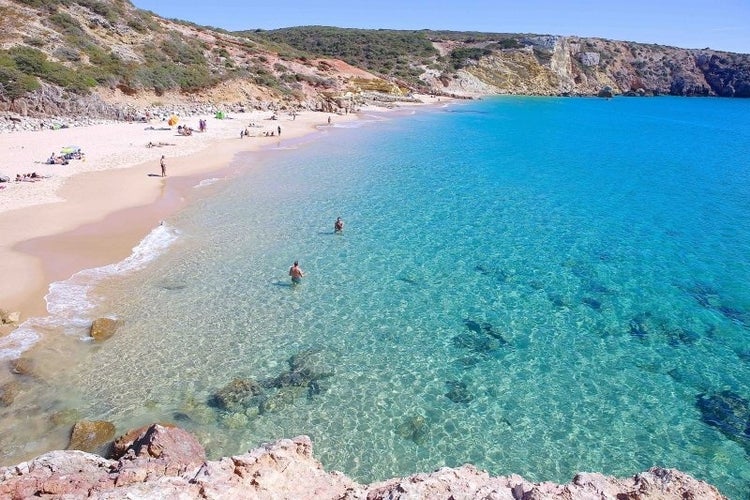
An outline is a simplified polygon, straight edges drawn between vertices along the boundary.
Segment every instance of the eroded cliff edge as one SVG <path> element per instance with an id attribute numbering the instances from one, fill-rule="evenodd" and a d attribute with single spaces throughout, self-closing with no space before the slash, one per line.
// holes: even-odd
<path id="1" fill-rule="evenodd" d="M 125 498 L 136 499 L 159 498 L 202 499 L 269 498 L 362 499 L 475 498 L 498 499 L 581 499 L 606 498 L 629 499 L 725 499 L 716 488 L 679 471 L 655 467 L 628 478 L 619 479 L 596 473 L 578 473 L 569 484 L 532 483 L 517 475 L 494 477 L 469 465 L 363 485 L 338 472 L 327 472 L 313 455 L 311 440 L 305 436 L 276 441 L 243 454 L 214 461 L 206 461 L 204 449 L 192 435 L 182 429 L 155 424 L 126 434 L 115 442 L 112 460 L 81 451 L 53 451 L 18 465 L 0 468 L 0 497 L 13 499 L 32 498 L 87 498 L 104 499 Z"/>

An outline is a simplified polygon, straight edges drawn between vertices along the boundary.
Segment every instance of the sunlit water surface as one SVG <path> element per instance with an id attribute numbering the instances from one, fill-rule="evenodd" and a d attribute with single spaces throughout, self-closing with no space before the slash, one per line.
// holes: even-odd
<path id="1" fill-rule="evenodd" d="M 212 193 L 153 232 L 130 261 L 83 274 L 53 288 L 49 307 L 58 314 L 45 322 L 47 335 L 65 333 L 83 348 L 73 355 L 61 348 L 52 378 L 20 401 L 21 408 L 0 409 L 7 426 L 0 439 L 7 461 L 38 445 L 64 446 L 60 431 L 46 429 L 42 416 L 73 408 L 81 418 L 112 420 L 120 431 L 155 421 L 175 422 L 198 435 L 211 457 L 241 453 L 263 442 L 307 433 L 324 465 L 364 482 L 470 462 L 495 474 L 519 473 L 531 480 L 569 481 L 578 470 L 626 476 L 655 465 L 678 468 L 716 485 L 733 499 L 750 495 L 750 438 L 708 422 L 707 408 L 728 402 L 740 419 L 750 415 L 750 345 L 750 102 L 735 99 L 580 99 L 504 98 L 368 119 L 351 129 L 331 127 L 314 141 L 285 150 L 237 157 L 235 176 L 199 184 Z M 224 406 L 215 396 L 234 379 L 251 379 L 263 386 L 261 395 Z M 114 337 L 100 344 L 82 342 L 89 322 L 100 315 L 124 321 Z M 307 273 L 302 285 L 291 287 L 286 271 L 296 258 Z M 337 215 L 347 222 L 343 235 L 332 233 Z"/>

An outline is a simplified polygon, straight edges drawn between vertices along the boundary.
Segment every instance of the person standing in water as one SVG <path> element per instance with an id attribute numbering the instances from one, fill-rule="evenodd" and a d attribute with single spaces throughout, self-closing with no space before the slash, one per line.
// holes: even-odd
<path id="1" fill-rule="evenodd" d="M 293 265 L 289 268 L 289 275 L 293 284 L 297 284 L 301 283 L 301 280 L 304 275 L 304 273 L 299 266 L 298 261 L 294 261 Z"/>
<path id="2" fill-rule="evenodd" d="M 337 217 L 337 218 L 334 225 L 334 232 L 339 233 L 343 232 L 344 224 L 343 219 L 342 221 L 341 217 Z"/>

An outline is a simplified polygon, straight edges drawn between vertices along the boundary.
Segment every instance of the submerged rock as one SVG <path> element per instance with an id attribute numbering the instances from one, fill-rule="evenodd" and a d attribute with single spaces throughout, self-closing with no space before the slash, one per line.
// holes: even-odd
<path id="1" fill-rule="evenodd" d="M 6 407 L 11 405 L 21 390 L 21 385 L 17 381 L 13 380 L 2 385 L 0 385 L 0 406 Z"/>
<path id="2" fill-rule="evenodd" d="M 32 359 L 23 357 L 12 360 L 10 363 L 10 368 L 12 373 L 17 375 L 32 376 L 34 375 L 34 363 Z"/>
<path id="3" fill-rule="evenodd" d="M 307 387 L 311 389 L 311 394 L 319 393 L 320 381 L 332 377 L 335 373 L 335 367 L 330 361 L 328 354 L 322 350 L 305 350 L 293 356 L 288 360 L 289 366 L 289 370 L 281 373 L 275 377 L 262 382 L 263 387 L 281 389 L 288 387 Z M 317 387 L 311 387 L 314 382 Z"/>
<path id="4" fill-rule="evenodd" d="M 459 348 L 463 348 L 480 355 L 486 355 L 499 350 L 502 345 L 497 339 L 485 337 L 478 337 L 475 335 L 464 333 L 455 336 L 452 340 L 455 347 Z"/>
<path id="5" fill-rule="evenodd" d="M 223 410 L 232 411 L 244 410 L 248 406 L 254 404 L 253 398 L 259 395 L 263 392 L 262 386 L 254 380 L 236 378 L 210 397 L 208 403 L 209 405 Z"/>
<path id="6" fill-rule="evenodd" d="M 396 430 L 398 435 L 419 445 L 424 444 L 429 434 L 429 427 L 426 418 L 420 414 L 407 417 L 398 426 Z"/>
<path id="7" fill-rule="evenodd" d="M 462 381 L 447 381 L 446 384 L 448 391 L 445 396 L 455 403 L 460 403 L 465 404 L 470 402 L 473 400 L 473 396 L 468 389 L 466 383 Z"/>
<path id="8" fill-rule="evenodd" d="M 689 287 L 682 287 L 682 289 L 691 295 L 702 307 L 716 311 L 723 315 L 726 318 L 746 328 L 750 328 L 750 311 L 744 310 L 727 305 L 726 301 L 723 301 L 717 289 L 710 285 L 704 283 L 698 282 Z"/>
<path id="9" fill-rule="evenodd" d="M 115 426 L 111 422 L 105 421 L 93 421 L 81 420 L 74 425 L 71 434 L 70 441 L 67 447 L 70 450 L 78 450 L 90 452 L 94 452 L 100 449 L 114 438 L 115 432 Z"/>
<path id="10" fill-rule="evenodd" d="M 291 372 L 298 373 L 309 380 L 318 380 L 330 377 L 335 374 L 335 367 L 332 365 L 328 355 L 322 350 L 308 350 L 298 353 L 290 358 L 289 363 Z"/>
<path id="11" fill-rule="evenodd" d="M 300 386 L 289 386 L 287 387 L 283 387 L 262 401 L 259 406 L 260 413 L 277 412 L 294 403 L 295 400 L 307 392 L 307 388 Z"/>
<path id="12" fill-rule="evenodd" d="M 590 308 L 595 311 L 600 312 L 602 308 L 602 303 L 598 300 L 592 297 L 583 297 L 581 300 L 582 303 Z"/>
<path id="13" fill-rule="evenodd" d="M 49 418 L 50 423 L 54 426 L 68 425 L 72 425 L 76 422 L 80 420 L 81 415 L 79 410 L 71 408 L 67 408 L 55 412 L 50 415 Z"/>
<path id="14" fill-rule="evenodd" d="M 729 390 L 725 390 L 709 396 L 700 393 L 696 399 L 696 406 L 700 410 L 702 419 L 707 424 L 716 428 L 728 438 L 738 443 L 745 449 L 746 453 L 750 453 L 750 401 Z"/>
<path id="15" fill-rule="evenodd" d="M 700 339 L 700 335 L 693 331 L 678 327 L 672 328 L 666 331 L 667 339 L 668 344 L 673 347 L 677 347 L 680 345 L 687 345 L 689 346 L 695 344 Z"/>
<path id="16" fill-rule="evenodd" d="M 492 277 L 496 279 L 501 282 L 507 282 L 510 276 L 508 272 L 500 268 L 489 268 L 485 266 L 479 265 L 475 267 L 475 271 L 476 271 L 485 276 Z"/>
<path id="17" fill-rule="evenodd" d="M 642 340 L 647 337 L 652 329 L 652 325 L 650 323 L 651 313 L 646 312 L 638 315 L 629 321 L 629 332 L 631 336 Z"/>
<path id="18" fill-rule="evenodd" d="M 482 334 L 487 335 L 495 339 L 502 345 L 507 345 L 508 341 L 503 337 L 501 333 L 497 332 L 492 324 L 486 322 L 481 324 L 473 320 L 469 319 L 465 319 L 464 323 L 469 330 L 477 334 Z"/>
<path id="19" fill-rule="evenodd" d="M 113 336 L 119 326 L 119 322 L 115 319 L 103 317 L 95 320 L 93 322 L 90 329 L 90 335 L 94 340 L 99 341 L 105 340 Z"/>

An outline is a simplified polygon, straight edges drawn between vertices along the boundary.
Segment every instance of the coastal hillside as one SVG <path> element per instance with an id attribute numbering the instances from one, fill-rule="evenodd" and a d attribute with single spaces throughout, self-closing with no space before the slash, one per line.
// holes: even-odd
<path id="1" fill-rule="evenodd" d="M 313 26 L 239 33 L 255 40 L 264 39 L 287 44 L 297 49 L 328 57 L 335 57 L 424 92 L 447 93 L 468 96 L 496 94 L 549 95 L 597 95 L 604 92 L 613 94 L 750 97 L 750 55 L 722 52 L 709 49 L 695 50 L 640 43 L 568 36 L 478 33 L 472 32 L 364 30 Z"/>
<path id="2" fill-rule="evenodd" d="M 466 97 L 501 94 L 542 95 L 660 95 L 750 97 L 750 55 L 568 36 L 431 31 L 358 30 L 316 26 L 271 30 L 227 31 L 174 19 L 169 20 L 135 7 L 129 0 L 0 0 L 0 112 L 5 123 L 22 120 L 18 117 L 134 118 L 147 109 L 165 107 L 165 112 L 258 109 L 308 109 L 343 112 L 369 102 L 389 106 L 400 100 L 414 100 L 413 93 Z"/>
<path id="3" fill-rule="evenodd" d="M 170 112 L 185 107 L 192 109 L 199 107 L 239 110 L 244 107 L 284 109 L 295 107 L 326 110 L 343 108 L 352 104 L 340 100 L 353 91 L 361 95 L 368 88 L 395 95 L 404 93 L 377 76 L 338 60 L 312 56 L 285 45 L 235 36 L 223 31 L 176 20 L 167 20 L 134 7 L 128 0 L 0 0 L 0 110 L 24 116 L 75 116 L 126 119 L 151 106 L 168 105 Z"/>

